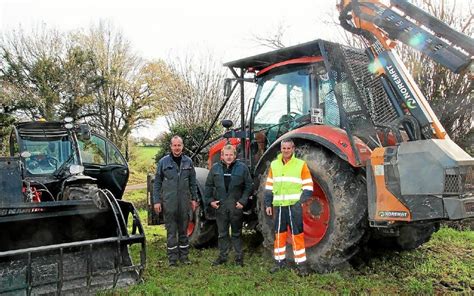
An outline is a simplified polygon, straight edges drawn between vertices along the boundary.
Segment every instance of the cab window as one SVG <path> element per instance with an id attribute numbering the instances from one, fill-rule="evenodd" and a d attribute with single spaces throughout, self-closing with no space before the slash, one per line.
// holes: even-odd
<path id="1" fill-rule="evenodd" d="M 126 165 L 126 162 L 119 150 L 113 145 L 111 143 L 107 143 L 107 148 L 108 154 L 107 152 L 108 158 L 108 164 Z"/>
<path id="2" fill-rule="evenodd" d="M 95 136 L 91 136 L 89 140 L 80 141 L 79 144 L 83 163 L 89 163 L 105 165 L 106 163 L 106 142 L 102 139 Z"/>

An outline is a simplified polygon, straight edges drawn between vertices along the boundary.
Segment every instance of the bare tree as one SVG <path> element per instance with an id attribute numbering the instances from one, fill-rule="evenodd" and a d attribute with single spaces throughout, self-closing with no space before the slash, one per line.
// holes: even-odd
<path id="1" fill-rule="evenodd" d="M 0 42 L 0 78 L 3 88 L 3 94 L 1 104 L 11 112 L 21 110 L 30 118 L 39 115 L 49 120 L 54 120 L 66 116 L 71 116 L 77 119 L 87 115 L 82 114 L 82 106 L 91 101 L 90 96 L 96 80 L 93 74 L 91 53 L 82 50 L 71 36 L 42 27 L 29 33 L 19 30 L 4 34 Z"/>
<path id="2" fill-rule="evenodd" d="M 178 123 L 189 128 L 200 126 L 210 127 L 211 122 L 224 102 L 223 87 L 223 82 L 227 75 L 222 66 L 217 63 L 210 54 L 202 57 L 195 57 L 188 55 L 183 58 L 178 58 L 173 62 L 171 66 L 174 77 L 168 87 L 168 94 L 166 97 L 165 111 L 167 116 L 168 124 L 171 125 Z M 239 115 L 238 100 L 232 98 L 220 115 L 220 119 L 228 119 L 237 120 Z"/>
<path id="3" fill-rule="evenodd" d="M 286 46 L 283 40 L 288 28 L 283 22 L 279 22 L 277 25 L 276 30 L 274 30 L 274 33 L 265 34 L 261 35 L 255 34 L 257 35 L 253 35 L 252 40 L 256 44 L 264 46 L 271 49 L 278 49 L 283 48 Z"/>
<path id="4" fill-rule="evenodd" d="M 121 148 L 127 150 L 128 140 L 131 130 L 154 119 L 161 111 L 162 100 L 165 94 L 164 89 L 171 72 L 163 61 L 150 62 L 146 61 L 134 53 L 128 40 L 110 24 L 101 23 L 87 31 L 77 31 L 69 33 L 63 33 L 43 27 L 29 35 L 20 30 L 4 35 L 0 43 L 0 81 L 2 88 L 0 95 L 0 103 L 3 109 L 11 113 L 19 110 L 26 113 L 31 119 L 38 113 L 48 120 L 56 120 L 67 116 L 86 120 L 96 129 L 109 138 Z"/>
<path id="5" fill-rule="evenodd" d="M 472 82 L 467 75 L 453 73 L 448 69 L 434 62 L 430 58 L 415 50 L 405 45 L 399 45 L 397 50 L 403 60 L 423 93 L 424 94 L 449 135 L 460 145 L 466 148 L 473 143 L 473 114 L 472 91 Z M 414 2 L 417 6 L 422 8 L 433 16 L 435 16 L 453 28 L 472 36 L 473 30 L 473 4 L 469 3 L 468 7 L 459 7 L 458 1 L 452 1 L 442 0 L 435 3 L 427 0 L 419 0 Z"/>
<path id="6" fill-rule="evenodd" d="M 99 86 L 93 94 L 94 103 L 88 106 L 88 110 L 91 115 L 89 122 L 94 128 L 102 132 L 122 149 L 128 150 L 128 139 L 133 129 L 147 123 L 155 118 L 161 111 L 162 100 L 164 95 L 160 86 L 169 74 L 167 66 L 162 61 L 152 62 L 147 62 L 133 52 L 129 41 L 125 39 L 121 32 L 109 24 L 100 23 L 99 25 L 90 28 L 89 32 L 80 35 L 80 41 L 83 47 L 93 52 L 94 58 L 96 75 L 102 80 Z"/>

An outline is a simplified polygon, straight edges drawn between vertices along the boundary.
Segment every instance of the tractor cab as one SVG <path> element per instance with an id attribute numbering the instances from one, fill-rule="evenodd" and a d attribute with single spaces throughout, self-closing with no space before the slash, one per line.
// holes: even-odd
<path id="1" fill-rule="evenodd" d="M 258 170 L 258 165 L 265 153 L 271 150 L 274 157 L 275 144 L 283 137 L 287 137 L 290 133 L 303 131 L 303 137 L 313 138 L 332 147 L 336 154 L 343 156 L 349 155 L 350 162 L 356 166 L 364 166 L 372 147 L 379 146 L 377 134 L 380 126 L 392 122 L 396 116 L 380 83 L 376 81 L 367 66 L 369 60 L 363 51 L 320 40 L 313 41 L 230 62 L 225 64 L 236 77 L 231 80 L 227 80 L 227 84 L 231 84 L 233 80 L 243 88 L 244 82 L 254 82 L 257 87 L 248 117 L 243 116 L 241 125 L 246 130 L 240 134 L 240 157 L 246 160 L 253 170 Z M 344 138 L 343 146 L 339 138 L 342 134 Z M 364 83 L 355 82 L 355 77 Z M 227 85 L 226 89 L 232 89 L 231 85 Z M 379 90 L 376 94 L 373 90 Z"/>
<path id="2" fill-rule="evenodd" d="M 19 123 L 15 125 L 10 137 L 10 155 L 14 157 L 20 157 L 22 164 L 22 177 L 39 182 L 47 187 L 42 197 L 46 200 L 57 200 L 64 181 L 72 175 L 83 173 L 80 178 L 84 182 L 97 183 L 100 188 L 106 188 L 111 191 L 116 198 L 121 199 L 128 179 L 129 171 L 127 163 L 118 149 L 112 142 L 89 130 L 88 124 L 73 124 L 71 120 L 67 119 L 63 122 L 48 122 L 40 121 Z"/>

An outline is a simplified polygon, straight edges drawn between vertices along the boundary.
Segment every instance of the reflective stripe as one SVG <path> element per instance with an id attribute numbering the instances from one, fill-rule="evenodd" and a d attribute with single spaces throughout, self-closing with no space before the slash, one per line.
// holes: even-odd
<path id="1" fill-rule="evenodd" d="M 293 252 L 295 256 L 296 256 L 300 255 L 305 254 L 305 249 L 300 249 L 302 250 L 296 250 Z"/>
<path id="2" fill-rule="evenodd" d="M 302 180 L 303 185 L 305 183 L 312 183 L 312 179 L 310 178 Z"/>
<path id="3" fill-rule="evenodd" d="M 285 258 L 285 254 L 282 255 L 274 256 L 274 259 L 277 260 L 284 260 Z"/>
<path id="4" fill-rule="evenodd" d="M 272 191 L 274 196 L 273 202 L 273 206 L 290 206 L 296 203 L 300 198 L 303 183 L 302 172 L 305 162 L 293 156 L 287 163 L 283 163 L 281 154 L 279 154 L 276 160 L 272 161 L 271 166 L 271 176 L 269 173 L 269 177 L 273 178 L 274 182 Z M 310 176 L 304 174 L 304 179 L 308 179 Z"/>
<path id="5" fill-rule="evenodd" d="M 273 190 L 273 186 L 269 185 L 266 185 L 265 188 L 267 190 Z"/>
<path id="6" fill-rule="evenodd" d="M 308 190 L 313 191 L 313 186 L 311 185 L 306 185 L 302 187 L 302 190 Z"/>
<path id="7" fill-rule="evenodd" d="M 294 258 L 294 261 L 297 263 L 305 262 L 307 259 L 305 255 L 304 257 L 298 258 Z"/>
<path id="8" fill-rule="evenodd" d="M 177 248 L 179 246 L 176 246 L 172 247 L 168 247 L 168 250 L 172 250 Z"/>
<path id="9" fill-rule="evenodd" d="M 179 246 L 179 248 L 188 248 L 189 246 L 190 245 L 186 245 L 182 246 Z"/>
<path id="10" fill-rule="evenodd" d="M 274 251 L 276 253 L 285 252 L 286 251 L 286 247 L 281 247 L 283 248 L 275 248 Z"/>
<path id="11" fill-rule="evenodd" d="M 300 199 L 301 195 L 302 194 L 289 194 L 285 195 L 274 195 L 273 201 L 292 201 L 296 200 L 296 201 Z"/>
<path id="12" fill-rule="evenodd" d="M 266 183 L 267 182 L 272 183 L 275 181 L 271 178 L 267 177 Z"/>
<path id="13" fill-rule="evenodd" d="M 274 182 L 287 182 L 291 183 L 302 184 L 303 182 L 304 181 L 300 178 L 296 177 L 280 176 L 276 176 L 278 177 L 274 177 Z"/>

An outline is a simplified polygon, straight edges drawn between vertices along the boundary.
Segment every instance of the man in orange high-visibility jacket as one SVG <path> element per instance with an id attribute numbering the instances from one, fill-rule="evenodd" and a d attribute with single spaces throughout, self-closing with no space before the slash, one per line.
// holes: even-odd
<path id="1" fill-rule="evenodd" d="M 294 156 L 295 147 L 294 142 L 290 139 L 286 139 L 281 142 L 281 153 L 271 164 L 266 183 L 264 201 L 267 215 L 274 215 L 275 231 L 274 251 L 275 265 L 270 272 L 274 273 L 282 268 L 286 267 L 286 249 L 287 231 L 288 225 L 291 230 L 291 239 L 293 250 L 294 260 L 297 266 L 297 271 L 300 276 L 308 275 L 309 271 L 306 262 L 306 257 L 304 241 L 302 209 L 302 203 L 306 201 L 312 194 L 313 188 L 313 183 L 310 171 L 305 161 L 299 159 Z"/>

